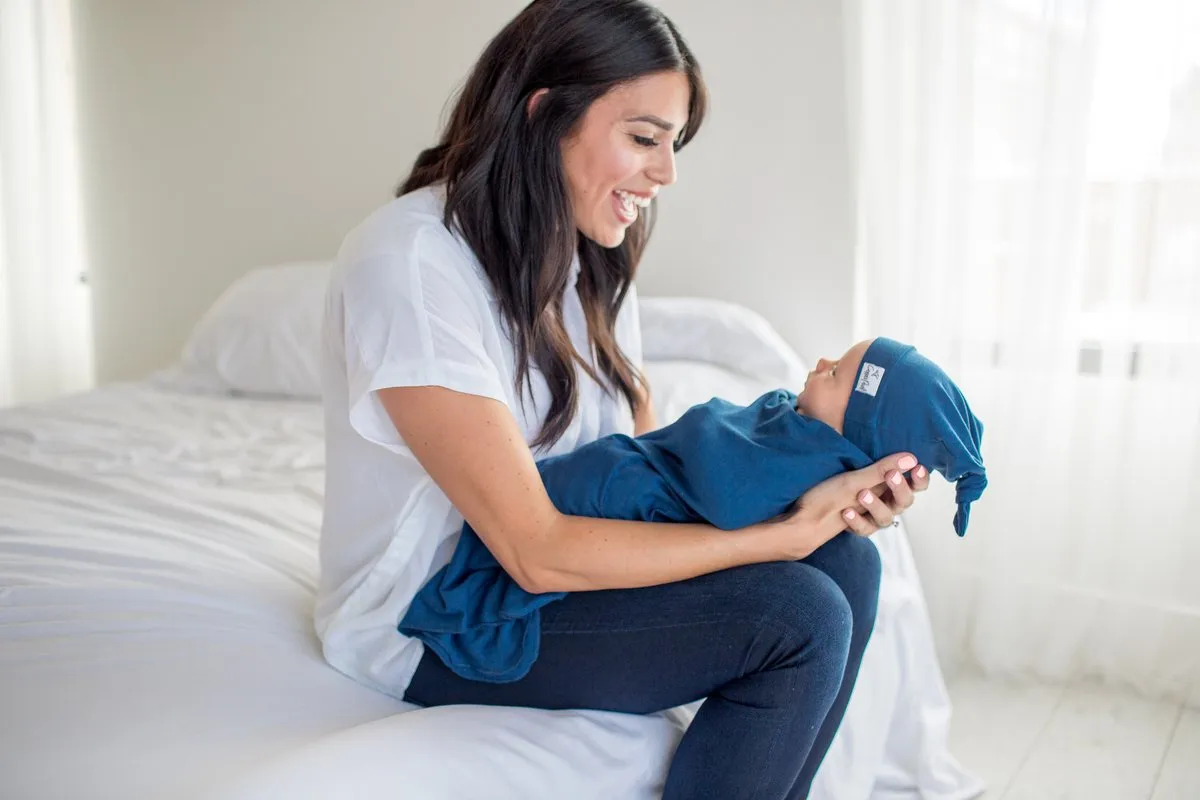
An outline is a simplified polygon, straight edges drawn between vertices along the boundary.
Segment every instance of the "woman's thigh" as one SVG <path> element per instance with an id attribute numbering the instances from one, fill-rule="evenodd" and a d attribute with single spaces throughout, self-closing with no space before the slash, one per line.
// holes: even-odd
<path id="1" fill-rule="evenodd" d="M 839 681 L 852 626 L 850 607 L 834 580 L 814 566 L 798 562 L 772 562 L 733 568 L 679 582 L 644 588 L 572 593 L 541 610 L 542 631 L 540 653 L 527 676 L 515 682 L 495 684 L 466 680 L 452 673 L 427 649 L 405 698 L 420 705 L 475 704 L 526 706 L 551 709 L 588 708 L 645 714 L 699 700 L 746 674 L 789 665 L 799 651 L 826 649 L 836 655 L 824 659 Z"/>

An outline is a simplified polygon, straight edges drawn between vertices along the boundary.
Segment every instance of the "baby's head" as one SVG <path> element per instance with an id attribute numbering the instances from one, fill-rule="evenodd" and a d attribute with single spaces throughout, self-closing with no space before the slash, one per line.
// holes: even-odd
<path id="1" fill-rule="evenodd" d="M 864 354 L 875 340 L 871 339 L 856 343 L 839 358 L 833 361 L 823 358 L 819 359 L 815 367 L 810 373 L 798 398 L 797 409 L 805 415 L 822 421 L 840 433 L 844 433 L 844 418 Z"/>
<path id="2" fill-rule="evenodd" d="M 856 343 L 837 361 L 819 360 L 798 398 L 797 410 L 836 429 L 873 460 L 898 452 L 911 452 L 921 463 L 957 485 L 956 496 L 959 507 L 955 520 L 956 531 L 963 536 L 967 527 L 970 503 L 981 495 L 988 482 L 980 453 L 982 425 L 971 411 L 961 391 L 937 365 L 920 355 L 913 347 L 883 337 Z"/>

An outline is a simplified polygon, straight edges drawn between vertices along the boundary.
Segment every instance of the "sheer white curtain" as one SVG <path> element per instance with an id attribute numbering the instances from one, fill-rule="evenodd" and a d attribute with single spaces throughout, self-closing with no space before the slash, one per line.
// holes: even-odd
<path id="1" fill-rule="evenodd" d="M 990 671 L 1059 679 L 1101 677 L 1154 694 L 1200 701 L 1200 3 L 1184 0 L 847 0 L 853 131 L 856 152 L 858 235 L 856 328 L 863 335 L 886 334 L 915 344 L 957 378 L 986 428 L 983 448 L 992 485 L 974 510 L 968 536 L 959 542 L 950 528 L 952 505 L 944 484 L 910 512 L 908 523 L 928 594 L 942 654 L 948 663 L 974 662 Z"/>
<path id="2" fill-rule="evenodd" d="M 0 407 L 34 401 L 87 388 L 93 383 L 90 301 L 83 277 L 69 7 L 69 0 L 0 0 Z"/>

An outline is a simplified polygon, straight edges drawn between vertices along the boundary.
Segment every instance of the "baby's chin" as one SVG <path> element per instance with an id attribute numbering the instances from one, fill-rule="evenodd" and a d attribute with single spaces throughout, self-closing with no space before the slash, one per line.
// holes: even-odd
<path id="1" fill-rule="evenodd" d="M 806 404 L 805 392 L 802 390 L 797 396 L 795 407 L 796 412 L 806 415 L 812 416 Z"/>
<path id="2" fill-rule="evenodd" d="M 824 415 L 809 408 L 806 403 L 804 391 L 797 396 L 795 410 L 800 414 L 822 422 L 828 425 L 841 435 L 843 431 L 844 415 L 844 411 L 834 420 L 829 419 Z"/>

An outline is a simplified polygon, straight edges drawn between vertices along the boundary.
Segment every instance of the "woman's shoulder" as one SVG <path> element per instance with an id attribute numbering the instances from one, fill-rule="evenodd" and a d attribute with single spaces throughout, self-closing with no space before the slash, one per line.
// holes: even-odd
<path id="1" fill-rule="evenodd" d="M 420 240 L 441 239 L 453 241 L 457 238 L 445 226 L 443 216 L 445 199 L 443 187 L 434 185 L 425 187 L 395 198 L 372 211 L 344 237 L 336 259 L 342 263 L 352 263 L 387 254 L 405 254 L 411 251 Z"/>
<path id="2" fill-rule="evenodd" d="M 386 272 L 393 280 L 411 278 L 415 272 L 432 269 L 470 283 L 477 283 L 483 275 L 477 260 L 461 237 L 446 226 L 444 219 L 445 194 L 442 185 L 431 185 L 400 196 L 377 208 L 346 235 L 336 257 L 335 280 L 345 281 L 354 277 Z"/>

